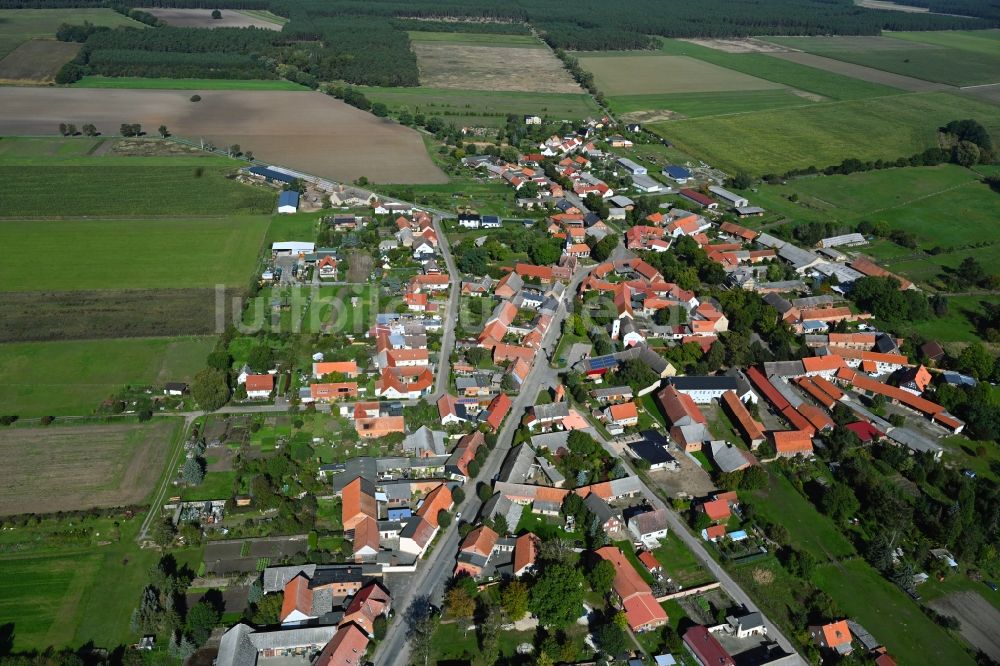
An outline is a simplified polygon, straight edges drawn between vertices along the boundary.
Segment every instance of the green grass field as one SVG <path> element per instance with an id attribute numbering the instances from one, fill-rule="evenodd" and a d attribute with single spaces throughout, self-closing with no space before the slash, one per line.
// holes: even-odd
<path id="1" fill-rule="evenodd" d="M 976 37 L 968 32 L 960 33 L 953 37 L 951 33 L 941 32 L 928 39 L 920 39 L 913 33 L 908 33 L 906 38 L 900 39 L 891 34 L 881 37 L 768 37 L 769 41 L 813 54 L 925 80 L 959 86 L 1000 83 L 1000 40 Z"/>
<path id="2" fill-rule="evenodd" d="M 579 54 L 580 65 L 593 74 L 597 88 L 607 96 L 750 90 L 764 90 L 778 88 L 778 84 L 690 57 L 661 54 L 637 55 L 631 52 L 623 52 L 613 55 L 605 53 L 595 56 L 585 53 Z"/>
<path id="3" fill-rule="evenodd" d="M 6 258 L 0 265 L 0 282 L 7 291 L 65 291 L 92 289 L 172 287 L 176 288 L 211 287 L 219 284 L 243 286 L 250 279 L 269 220 L 266 216 L 218 219 L 33 221 L 0 221 L 0 246 L 4 246 Z M 39 270 L 39 259 L 44 259 L 45 269 Z"/>
<path id="4" fill-rule="evenodd" d="M 866 160 L 889 159 L 912 155 L 936 144 L 937 128 L 953 119 L 972 118 L 979 120 L 993 133 L 1000 131 L 1000 116 L 992 105 L 945 93 L 926 93 L 826 104 L 789 109 L 776 109 L 754 113 L 649 124 L 647 128 L 676 144 L 679 149 L 726 171 L 746 170 L 753 174 L 780 173 L 790 169 L 836 164 L 848 157 Z"/>
<path id="5" fill-rule="evenodd" d="M 503 126 L 507 115 L 539 115 L 556 119 L 579 119 L 598 114 L 599 110 L 592 98 L 587 94 L 478 91 L 471 91 L 437 88 L 391 88 L 359 87 L 372 102 L 382 102 L 395 111 L 405 106 L 413 113 L 421 113 L 427 116 L 438 116 L 447 122 L 453 122 L 459 125 Z"/>
<path id="6" fill-rule="evenodd" d="M 71 9 L 0 9 L 0 58 L 6 55 L 20 44 L 30 39 L 43 38 L 54 38 L 56 30 L 63 23 L 78 25 L 89 22 L 95 25 L 112 27 L 127 26 L 142 28 L 144 25 L 110 9 L 102 8 L 75 8 Z"/>
<path id="7" fill-rule="evenodd" d="M 84 415 L 92 413 L 99 403 L 126 384 L 162 383 L 168 381 L 190 381 L 196 373 L 204 367 L 205 359 L 213 347 L 214 337 L 192 337 L 188 338 L 154 338 L 52 342 L 13 343 L 0 345 L 0 376 L 5 377 L 0 387 L 0 401 L 6 413 L 27 417 L 50 415 Z"/>
<path id="8" fill-rule="evenodd" d="M 818 567 L 813 577 L 817 585 L 831 596 L 845 614 L 861 623 L 865 628 L 886 645 L 890 653 L 903 664 L 937 663 L 942 664 L 973 664 L 973 660 L 955 639 L 921 612 L 917 605 L 901 591 L 883 578 L 863 560 L 857 559 L 839 564 L 832 564 Z"/>
<path id="9" fill-rule="evenodd" d="M 832 100 L 863 99 L 898 94 L 904 92 L 895 88 L 873 83 L 756 53 L 730 53 L 678 40 L 661 39 L 661 51 L 670 55 L 684 55 L 763 79 L 822 96 Z"/>
<path id="10" fill-rule="evenodd" d="M 877 241 L 858 249 L 876 258 L 888 268 L 918 282 L 933 286 L 943 267 L 956 268 L 967 256 L 975 256 L 988 265 L 1000 261 L 1000 243 L 972 248 L 967 245 L 991 239 L 984 231 L 993 227 L 1000 204 L 1000 197 L 981 182 L 976 172 L 954 165 L 947 164 L 934 167 L 892 169 L 840 176 L 805 178 L 790 181 L 785 185 L 762 185 L 747 195 L 771 213 L 798 221 L 838 221 L 853 225 L 862 220 L 885 221 L 893 228 L 912 232 L 917 236 L 918 248 L 914 250 L 901 247 L 888 241 Z M 927 325 L 948 334 L 945 339 L 960 340 L 970 338 L 969 322 L 963 318 L 965 324 L 952 330 L 937 321 Z M 928 252 L 935 247 L 943 248 L 937 255 Z M 948 319 L 954 324 L 957 315 L 953 312 Z M 797 196 L 798 202 L 788 201 L 791 195 Z"/>
<path id="11" fill-rule="evenodd" d="M 783 475 L 772 473 L 770 485 L 768 489 L 754 493 L 751 502 L 759 514 L 772 521 L 784 525 L 788 530 L 794 544 L 798 547 L 808 551 L 821 562 L 851 555 L 855 552 L 853 546 L 840 532 L 831 520 L 818 512 L 814 506 L 797 492 Z"/>
<path id="12" fill-rule="evenodd" d="M 73 84 L 73 87 L 88 88 L 141 89 L 204 90 L 252 90 L 309 91 L 309 88 L 293 82 L 284 80 L 246 80 L 157 78 L 123 77 L 118 78 L 88 75 Z"/>
<path id="13" fill-rule="evenodd" d="M 422 31 L 408 31 L 411 42 L 445 42 L 457 44 L 499 46 L 533 47 L 542 48 L 547 48 L 538 38 L 529 34 L 525 35 L 494 33 L 431 32 Z"/>
<path id="14" fill-rule="evenodd" d="M 0 215 L 8 217 L 111 216 L 142 215 L 166 216 L 253 213 L 269 214 L 274 211 L 276 196 L 275 190 L 234 182 L 225 176 L 235 169 L 235 164 L 222 168 L 199 163 L 197 158 L 185 158 L 176 166 L 160 164 L 160 159 L 148 166 L 143 164 L 144 157 L 120 158 L 112 165 L 105 165 L 102 157 L 76 159 L 78 165 L 26 166 L 0 166 L 0 179 L 5 185 L 0 194 Z"/>
<path id="15" fill-rule="evenodd" d="M 154 550 L 140 550 L 135 541 L 142 515 L 120 523 L 120 530 L 111 538 L 112 531 L 102 532 L 107 543 L 101 546 L 59 547 L 52 555 L 0 555 L 0 626 L 9 622 L 14 624 L 13 647 L 14 652 L 34 650 L 42 651 L 51 646 L 77 648 L 91 641 L 98 646 L 112 649 L 118 645 L 136 640 L 129 628 L 130 613 L 137 606 L 142 589 L 148 582 L 148 572 L 160 555 Z M 189 549 L 172 552 L 180 563 L 188 563 L 197 551 Z M 18 528 L 25 536 L 31 528 Z"/>
<path id="16" fill-rule="evenodd" d="M 799 106 L 809 106 L 816 103 L 785 88 L 768 90 L 726 91 L 653 95 L 625 95 L 607 98 L 612 111 L 621 114 L 660 110 L 669 111 L 684 117 L 692 118 L 759 111 L 768 109 Z"/>

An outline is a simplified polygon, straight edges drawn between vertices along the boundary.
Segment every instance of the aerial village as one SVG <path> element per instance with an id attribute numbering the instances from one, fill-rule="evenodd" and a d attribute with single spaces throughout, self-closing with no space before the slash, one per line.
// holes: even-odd
<path id="1" fill-rule="evenodd" d="M 915 349 L 871 324 L 872 316 L 851 299 L 851 284 L 866 277 L 892 278 L 901 292 L 917 288 L 862 255 L 866 239 L 860 232 L 825 239 L 806 248 L 750 227 L 763 210 L 725 187 L 708 166 L 663 165 L 657 174 L 614 150 L 630 147 L 638 126 L 615 128 L 601 118 L 565 136 L 552 136 L 515 161 L 485 154 L 464 158 L 465 169 L 517 191 L 517 205 L 530 219 L 508 219 L 464 209 L 448 215 L 344 188 L 333 196 L 349 212 L 323 217 L 318 238 L 276 240 L 260 274 L 258 304 L 272 322 L 286 321 L 295 305 L 282 293 L 295 284 L 330 290 L 401 274 L 387 294 L 369 288 L 348 296 L 353 331 L 321 331 L 289 357 L 267 350 L 240 366 L 235 404 L 275 407 L 262 426 L 272 445 L 294 449 L 279 422 L 334 419 L 339 430 L 312 429 L 310 442 L 330 453 L 300 466 L 300 491 L 317 497 L 335 534 L 303 549 L 302 538 L 223 532 L 206 548 L 206 575 L 254 583 L 254 605 L 273 598 L 277 621 L 262 627 L 251 621 L 237 623 L 221 637 L 218 666 L 237 666 L 283 655 L 309 655 L 319 666 L 364 663 L 381 649 L 399 649 L 409 635 L 401 617 L 421 593 L 448 612 L 454 589 L 481 595 L 541 583 L 553 562 L 576 562 L 585 571 L 610 571 L 607 590 L 588 576 L 589 593 L 570 622 L 584 627 L 584 642 L 600 654 L 603 628 L 619 621 L 631 652 L 659 664 L 801 664 L 797 649 L 715 563 L 750 560 L 782 545 L 760 516 L 744 509 L 745 483 L 763 465 L 796 465 L 830 448 L 828 436 L 841 427 L 864 446 L 890 445 L 909 455 L 942 458 L 941 437 L 963 433 L 964 423 L 925 394 L 936 384 L 964 385 L 976 380 L 947 369 L 940 345 Z M 882 666 L 896 662 L 879 640 L 848 615 L 815 616 L 798 628 L 811 646 L 810 660 L 855 653 Z M 167 504 L 176 527 L 195 516 L 206 534 L 222 526 L 223 514 L 284 509 L 258 501 L 262 491 L 253 481 L 233 496 Z M 486 247 L 504 229 L 558 243 L 562 253 L 554 262 L 537 265 L 524 256 L 491 260 L 472 272 L 460 247 Z M 257 442 L 262 420 L 218 415 L 188 447 L 188 460 L 229 441 Z M 504 623 L 511 631 L 545 625 L 548 617 L 532 603 Z M 670 649 L 647 639 L 669 625 L 678 608 L 687 616 Z M 360 240 L 376 260 L 360 267 L 349 251 Z M 291 175 L 258 167 L 257 178 L 288 183 Z M 806 352 L 782 357 L 778 348 L 793 337 Z M 696 574 L 684 575 L 676 552 L 696 563 Z M 517 647 L 531 664 L 532 644 Z M 317 558 L 323 540 L 337 543 Z M 454 617 L 474 628 L 473 617 Z"/>

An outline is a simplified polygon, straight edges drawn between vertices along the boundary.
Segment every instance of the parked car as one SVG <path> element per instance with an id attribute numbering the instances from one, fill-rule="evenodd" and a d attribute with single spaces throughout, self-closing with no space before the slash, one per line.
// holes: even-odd
<path id="1" fill-rule="evenodd" d="M 996 592 L 1000 590 L 1000 586 L 996 583 L 992 581 L 985 581 L 985 583 L 989 588 L 995 592 Z"/>

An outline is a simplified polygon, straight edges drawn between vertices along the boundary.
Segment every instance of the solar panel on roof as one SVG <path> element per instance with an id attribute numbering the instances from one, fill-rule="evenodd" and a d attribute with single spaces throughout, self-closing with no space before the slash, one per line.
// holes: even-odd
<path id="1" fill-rule="evenodd" d="M 612 367 L 617 365 L 617 359 L 613 356 L 607 356 L 603 357 L 599 357 L 590 359 L 590 367 L 593 369 L 603 369 Z"/>

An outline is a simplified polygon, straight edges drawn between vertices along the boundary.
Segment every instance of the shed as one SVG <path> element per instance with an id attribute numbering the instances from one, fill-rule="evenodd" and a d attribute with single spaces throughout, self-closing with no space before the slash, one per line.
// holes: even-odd
<path id="1" fill-rule="evenodd" d="M 299 200 L 299 192 L 288 190 L 280 193 L 278 203 L 278 214 L 287 214 L 296 213 L 297 211 Z"/>

